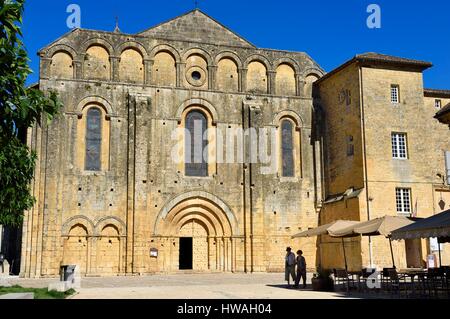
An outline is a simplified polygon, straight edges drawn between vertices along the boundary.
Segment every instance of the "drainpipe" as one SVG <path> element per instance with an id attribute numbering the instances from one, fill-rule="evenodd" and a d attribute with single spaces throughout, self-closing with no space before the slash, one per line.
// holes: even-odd
<path id="1" fill-rule="evenodd" d="M 364 94 L 363 85 L 363 81 L 362 68 L 360 65 L 358 69 L 359 70 L 360 88 L 360 100 L 361 120 L 362 128 L 363 150 L 364 172 L 366 198 L 367 216 L 367 220 L 371 220 L 370 209 L 369 191 L 368 186 L 368 173 L 366 149 L 366 142 L 365 119 Z M 369 257 L 370 267 L 373 267 L 373 251 L 372 238 L 373 237 L 369 236 Z"/>

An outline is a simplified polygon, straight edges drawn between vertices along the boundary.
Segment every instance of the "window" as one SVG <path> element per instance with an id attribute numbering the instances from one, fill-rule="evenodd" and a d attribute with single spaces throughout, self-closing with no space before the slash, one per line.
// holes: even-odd
<path id="1" fill-rule="evenodd" d="M 396 188 L 396 200 L 397 212 L 403 214 L 407 214 L 411 213 L 411 190 L 408 188 Z"/>
<path id="2" fill-rule="evenodd" d="M 392 133 L 392 155 L 394 159 L 407 159 L 407 138 L 405 133 Z"/>
<path id="3" fill-rule="evenodd" d="M 283 120 L 282 123 L 282 177 L 294 177 L 294 157 L 293 152 L 294 154 L 293 143 L 293 125 L 291 121 L 287 120 Z"/>
<path id="4" fill-rule="evenodd" d="M 439 109 L 441 109 L 441 105 L 442 103 L 440 99 L 436 99 L 435 102 L 435 107 Z"/>
<path id="5" fill-rule="evenodd" d="M 391 103 L 396 104 L 398 104 L 400 99 L 399 98 L 399 86 L 397 85 L 392 85 L 391 88 Z"/>
<path id="6" fill-rule="evenodd" d="M 203 138 L 207 128 L 207 118 L 202 112 L 195 110 L 190 112 L 186 116 L 185 125 L 186 129 L 185 144 L 185 172 L 186 176 L 200 177 L 204 177 L 208 176 L 208 171 L 207 152 L 205 151 L 207 148 L 207 141 Z"/>
<path id="7" fill-rule="evenodd" d="M 89 171 L 101 171 L 101 146 L 102 138 L 101 134 L 102 130 L 102 125 L 101 118 L 102 112 L 97 107 L 93 107 L 88 110 L 87 114 L 86 137 L 86 150 L 85 165 L 85 169 Z"/>
<path id="8" fill-rule="evenodd" d="M 349 156 L 349 157 L 354 155 L 354 151 L 353 136 L 349 135 L 348 137 L 347 135 L 347 156 Z"/>

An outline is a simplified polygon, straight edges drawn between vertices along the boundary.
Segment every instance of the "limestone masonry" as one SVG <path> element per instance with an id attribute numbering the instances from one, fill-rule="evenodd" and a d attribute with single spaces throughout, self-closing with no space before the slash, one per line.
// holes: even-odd
<path id="1" fill-rule="evenodd" d="M 328 238 L 290 239 L 296 233 L 338 219 L 364 220 L 399 214 L 427 217 L 450 207 L 450 190 L 446 176 L 445 152 L 450 150 L 449 128 L 433 117 L 450 102 L 450 91 L 424 90 L 422 74 L 432 64 L 371 53 L 360 55 L 328 74 L 305 53 L 260 49 L 197 9 L 186 14 L 135 35 L 77 29 L 65 35 L 40 51 L 40 90 L 56 90 L 65 107 L 48 127 L 45 123 L 29 130 L 28 143 L 39 157 L 32 189 L 38 203 L 26 213 L 23 228 L 21 277 L 57 277 L 61 265 L 78 264 L 84 276 L 164 273 L 182 271 L 215 272 L 270 272 L 283 270 L 286 245 L 303 250 L 309 269 L 343 267 L 341 241 Z M 224 163 L 216 159 L 219 133 L 234 129 L 275 130 L 277 143 L 269 153 L 275 154 L 274 172 L 263 173 L 266 164 L 251 161 Z M 389 242 L 384 238 L 345 239 L 350 269 L 360 268 L 372 263 L 380 267 L 391 265 Z M 206 160 L 192 164 L 173 162 L 174 130 L 181 127 L 192 131 L 193 123 L 201 123 L 208 144 Z M 398 267 L 420 266 L 431 252 L 428 240 L 393 242 Z M 187 158 L 191 152 L 187 135 L 181 137 L 181 156 Z M 450 263 L 450 249 L 446 246 L 442 256 L 444 263 Z M 252 155 L 252 150 L 245 142 L 242 147 L 246 158 Z M 239 144 L 235 143 L 230 150 L 238 152 Z"/>

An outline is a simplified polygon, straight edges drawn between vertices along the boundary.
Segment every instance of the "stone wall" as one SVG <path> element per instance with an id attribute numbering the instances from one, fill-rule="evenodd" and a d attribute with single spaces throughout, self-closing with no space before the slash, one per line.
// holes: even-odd
<path id="1" fill-rule="evenodd" d="M 297 232 L 317 225 L 317 218 L 315 190 L 320 183 L 311 145 L 312 127 L 312 96 L 303 94 L 304 78 L 313 73 L 318 79 L 323 73 L 316 63 L 303 53 L 256 49 L 245 41 L 239 46 L 219 46 L 215 43 L 197 43 L 175 39 L 163 39 L 141 34 L 136 36 L 76 29 L 41 52 L 41 90 L 57 90 L 64 105 L 61 114 L 48 126 L 37 127 L 30 131 L 28 144 L 37 152 L 39 159 L 33 191 L 38 203 L 25 215 L 22 272 L 22 277 L 58 276 L 60 264 L 79 264 L 83 275 L 136 274 L 179 271 L 179 239 L 192 223 L 203 224 L 202 233 L 194 232 L 194 271 L 278 271 L 284 268 L 285 246 L 304 250 L 310 268 L 315 268 L 316 256 L 315 240 L 291 240 L 291 236 Z M 175 129 L 183 128 L 184 117 L 190 109 L 198 109 L 207 114 L 209 126 L 214 132 L 235 128 L 277 129 L 283 119 L 288 118 L 295 123 L 296 173 L 292 178 L 281 178 L 277 154 L 273 172 L 262 174 L 267 164 L 217 163 L 211 159 L 208 178 L 185 177 L 184 166 L 172 161 L 172 150 L 177 141 L 171 137 Z M 101 110 L 101 170 L 86 172 L 86 113 L 92 106 Z M 279 64 L 291 69 L 283 77 L 283 87 L 289 87 L 289 96 L 276 93 L 277 71 Z M 72 57 L 73 77 L 65 70 L 68 56 Z M 55 56 L 60 52 L 67 52 L 62 64 Z M 158 251 L 158 258 L 150 257 L 150 248 Z M 200 78 L 192 76 L 196 70 Z M 255 70 L 264 77 L 255 76 Z"/>

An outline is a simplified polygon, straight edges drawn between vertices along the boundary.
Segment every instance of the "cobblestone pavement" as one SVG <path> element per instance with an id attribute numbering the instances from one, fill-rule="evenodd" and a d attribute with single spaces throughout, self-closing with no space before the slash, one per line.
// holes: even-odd
<path id="1" fill-rule="evenodd" d="M 306 289 L 288 289 L 284 280 L 284 274 L 264 273 L 262 274 L 185 274 L 115 277 L 90 277 L 82 279 L 81 288 L 73 299 L 332 299 L 366 297 L 362 296 L 348 295 L 342 292 L 316 292 L 311 290 L 310 279 Z M 31 279 L 11 278 L 8 282 L 26 287 L 47 287 L 50 282 L 54 282 L 58 279 Z"/>

